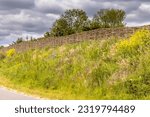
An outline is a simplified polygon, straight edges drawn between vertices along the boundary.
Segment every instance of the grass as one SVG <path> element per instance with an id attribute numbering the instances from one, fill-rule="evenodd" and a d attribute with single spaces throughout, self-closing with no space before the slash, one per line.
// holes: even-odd
<path id="1" fill-rule="evenodd" d="M 14 49 L 9 50 L 6 54 L 0 53 L 0 85 L 8 87 L 31 94 L 50 99 L 150 99 L 150 36 L 150 32 L 146 30 L 140 30 L 133 35 L 128 39 L 118 39 L 114 38 L 106 40 L 97 40 L 87 41 L 79 43 L 73 44 L 68 44 L 53 48 L 49 47 L 42 49 L 31 50 L 26 52 L 20 53 L 16 53 Z"/>

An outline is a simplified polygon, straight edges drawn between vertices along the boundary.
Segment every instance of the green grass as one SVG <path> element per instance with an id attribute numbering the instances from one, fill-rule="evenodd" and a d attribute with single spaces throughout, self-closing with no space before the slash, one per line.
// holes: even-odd
<path id="1" fill-rule="evenodd" d="M 4 54 L 0 53 L 0 85 L 6 86 L 21 91 L 31 94 L 46 98 L 53 99 L 150 99 L 150 35 L 150 31 L 141 30 L 134 34 L 131 38 L 127 39 L 116 39 L 114 38 L 106 40 L 97 40 L 81 42 L 81 43 L 63 45 L 59 47 L 53 48 L 48 47 L 44 49 L 40 49 L 32 50 L 25 52 L 21 53 L 17 53 L 13 50 L 8 51 L 4 58 Z"/>

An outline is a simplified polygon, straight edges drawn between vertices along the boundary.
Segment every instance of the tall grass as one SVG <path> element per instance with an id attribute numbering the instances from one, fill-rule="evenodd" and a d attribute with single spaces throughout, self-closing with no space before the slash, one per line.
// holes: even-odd
<path id="1" fill-rule="evenodd" d="M 38 95 L 40 91 L 51 94 L 49 95 L 42 95 L 50 98 L 54 97 L 52 92 L 54 92 L 58 99 L 150 99 L 150 36 L 150 32 L 146 30 L 140 30 L 134 34 L 131 38 L 123 40 L 115 39 L 104 40 L 98 41 L 100 40 L 87 41 L 79 43 L 60 46 L 61 47 L 31 50 L 23 53 L 16 53 L 11 50 L 7 53 L 6 57 L 1 57 L 0 66 L 0 70 L 1 74 L 14 84 L 29 89 L 36 89 Z"/>

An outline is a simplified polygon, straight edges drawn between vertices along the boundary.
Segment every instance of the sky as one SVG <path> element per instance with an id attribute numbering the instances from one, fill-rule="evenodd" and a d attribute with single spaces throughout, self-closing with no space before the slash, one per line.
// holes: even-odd
<path id="1" fill-rule="evenodd" d="M 50 28 L 56 19 L 58 19 L 61 14 L 67 9 L 77 8 L 85 10 L 90 18 L 94 17 L 93 16 L 98 10 L 103 9 L 111 8 L 122 9 L 126 11 L 126 16 L 125 23 L 129 26 L 138 26 L 150 24 L 150 0 L 0 0 L 0 45 L 4 45 L 5 46 L 11 43 L 17 39 L 19 37 L 23 37 L 25 38 L 26 36 L 31 37 L 31 36 L 36 38 L 42 36 L 43 36 L 44 32 L 46 32 L 50 30 Z"/>

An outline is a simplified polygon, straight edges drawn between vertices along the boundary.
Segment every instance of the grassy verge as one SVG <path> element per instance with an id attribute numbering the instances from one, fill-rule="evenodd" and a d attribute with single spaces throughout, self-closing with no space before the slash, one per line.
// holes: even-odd
<path id="1" fill-rule="evenodd" d="M 49 48 L 32 50 L 22 53 L 17 54 L 14 49 L 9 50 L 4 56 L 1 52 L 0 71 L 0 84 L 15 89 L 32 94 L 51 99 L 150 99 L 150 36 L 150 32 L 146 30 L 142 30 L 137 32 L 131 37 L 127 39 L 118 40 L 113 38 L 108 40 L 99 40 L 87 41 L 76 44 L 69 44 L 54 48 Z"/>
<path id="2" fill-rule="evenodd" d="M 37 88 L 31 88 L 33 89 L 26 87 L 21 86 L 23 85 L 17 84 L 16 84 L 12 82 L 1 74 L 0 73 L 1 78 L 0 76 L 0 86 L 5 87 L 9 88 L 7 89 L 12 89 L 18 91 L 18 93 L 21 92 L 26 93 L 24 94 L 33 95 L 31 96 L 43 99 L 50 99 L 55 100 L 70 99 L 86 99 L 82 96 L 79 96 L 77 97 L 74 95 L 69 94 L 69 92 L 56 91 L 52 90 L 48 90 Z"/>

